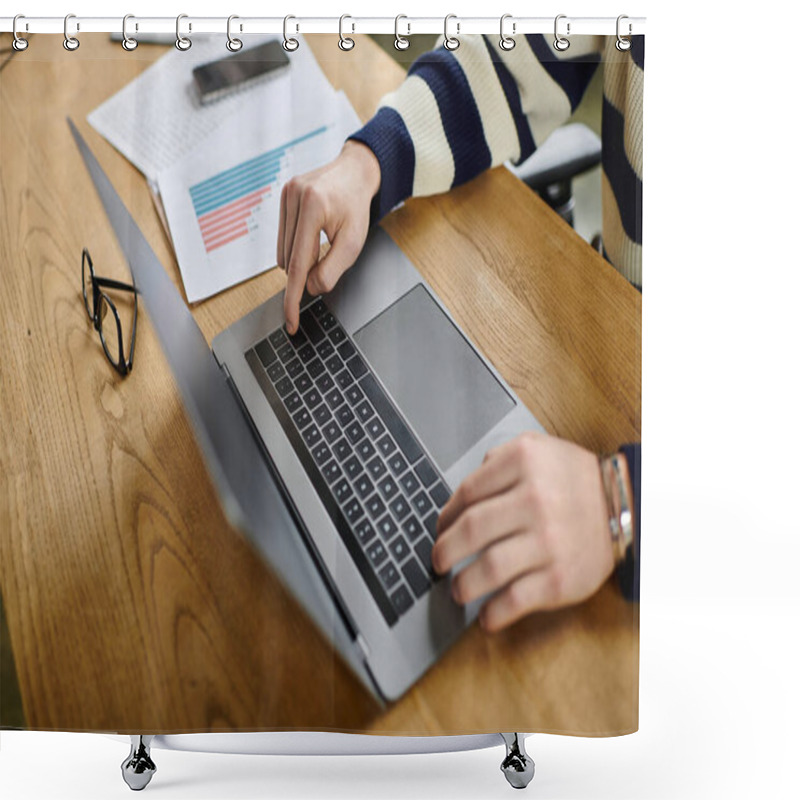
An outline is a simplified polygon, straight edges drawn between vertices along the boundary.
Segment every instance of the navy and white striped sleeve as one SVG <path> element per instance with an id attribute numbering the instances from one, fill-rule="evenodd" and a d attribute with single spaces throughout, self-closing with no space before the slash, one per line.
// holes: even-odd
<path id="1" fill-rule="evenodd" d="M 530 156 L 549 134 L 567 120 L 582 97 L 600 59 L 601 40 L 594 37 L 577 37 L 566 53 L 557 52 L 543 35 L 517 36 L 517 46 L 509 52 L 496 48 L 490 37 L 464 36 L 456 52 L 439 48 L 420 57 L 410 68 L 407 78 L 397 90 L 383 99 L 374 117 L 351 138 L 367 145 L 375 154 L 381 166 L 381 186 L 373 204 L 372 217 L 375 222 L 405 198 L 439 193 L 464 183 L 485 170 L 509 160 L 518 163 Z"/>

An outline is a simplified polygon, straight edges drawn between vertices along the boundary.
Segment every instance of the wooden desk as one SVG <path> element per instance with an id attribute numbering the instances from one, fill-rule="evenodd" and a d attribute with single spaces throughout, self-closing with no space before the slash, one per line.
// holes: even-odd
<path id="1" fill-rule="evenodd" d="M 222 513 L 145 312 L 140 317 L 134 372 L 123 381 L 110 368 L 88 323 L 80 294 L 80 252 L 88 244 L 99 274 L 126 277 L 113 236 L 63 118 L 73 116 L 176 283 L 180 276 L 141 175 L 86 124 L 86 115 L 164 51 L 147 45 L 128 55 L 104 36 L 83 36 L 80 51 L 66 53 L 58 36 L 39 36 L 0 75 L 1 220 L 0 379 L 3 430 L 0 462 L 0 579 L 28 725 L 32 728 L 145 732 L 278 729 L 327 729 L 426 734 L 510 730 L 577 732 L 600 735 L 633 731 L 638 725 L 638 607 L 624 602 L 611 582 L 583 605 L 563 612 L 532 615 L 502 634 L 487 636 L 475 626 L 396 705 L 380 710 Z M 550 432 L 603 452 L 640 436 L 641 296 L 506 170 L 501 167 L 442 197 L 410 202 L 383 223 L 461 323 Z M 311 46 L 334 85 L 346 89 L 361 117 L 369 117 L 379 97 L 402 81 L 402 70 L 371 41 L 359 36 L 354 52 L 340 53 L 334 37 L 312 37 Z M 274 270 L 199 305 L 193 313 L 209 339 L 283 286 L 283 274 Z"/>

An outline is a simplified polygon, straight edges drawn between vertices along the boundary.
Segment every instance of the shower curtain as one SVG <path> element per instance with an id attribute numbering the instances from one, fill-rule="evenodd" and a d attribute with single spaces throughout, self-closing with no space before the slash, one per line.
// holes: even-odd
<path id="1" fill-rule="evenodd" d="M 165 733 L 292 730 L 414 735 L 523 731 L 610 737 L 637 730 L 640 531 L 643 39 L 548 35 L 412 37 L 301 35 L 235 37 L 178 34 L 178 41 L 122 46 L 104 34 L 31 35 L 24 51 L 3 33 L 0 79 L 0 195 L 2 199 L 0 558 L 3 620 L 2 728 Z M 252 478 L 214 459 L 202 384 L 186 387 L 164 345 L 163 331 L 184 332 L 192 318 L 220 363 L 232 328 L 243 352 L 217 373 L 263 461 L 265 522 L 242 514 L 239 491 Z M 77 141 L 84 140 L 164 271 L 186 318 L 140 287 L 130 236 L 116 236 Z M 385 289 L 396 293 L 379 311 L 364 300 Z"/>

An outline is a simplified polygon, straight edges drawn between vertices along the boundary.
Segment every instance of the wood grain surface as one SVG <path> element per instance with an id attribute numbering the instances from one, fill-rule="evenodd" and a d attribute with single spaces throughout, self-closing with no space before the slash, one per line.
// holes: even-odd
<path id="1" fill-rule="evenodd" d="M 416 734 L 517 730 L 603 735 L 630 732 L 638 726 L 638 605 L 625 603 L 611 581 L 590 601 L 570 610 L 530 616 L 504 633 L 487 636 L 475 626 L 398 702 L 383 710 L 369 696 L 242 537 L 227 525 L 145 312 L 140 313 L 134 372 L 123 381 L 109 366 L 86 316 L 80 292 L 80 248 L 89 246 L 98 274 L 126 280 L 126 268 L 64 120 L 71 114 L 175 282 L 180 286 L 178 269 L 142 176 L 85 122 L 87 113 L 135 77 L 166 50 L 145 44 L 130 54 L 100 35 L 81 37 L 81 49 L 67 54 L 58 36 L 39 36 L 0 73 L 0 316 L 0 405 L 0 582 L 28 725 L 35 729 L 150 732 L 317 729 Z M 550 432 L 603 452 L 640 436 L 641 296 L 508 171 L 499 168 L 444 196 L 410 201 L 383 224 L 433 286 L 459 322 Z M 345 89 L 362 119 L 372 114 L 380 97 L 401 82 L 404 71 L 365 36 L 349 54 L 338 50 L 335 36 L 306 39 L 335 87 Z M 284 286 L 282 273 L 273 270 L 193 308 L 207 340 Z"/>

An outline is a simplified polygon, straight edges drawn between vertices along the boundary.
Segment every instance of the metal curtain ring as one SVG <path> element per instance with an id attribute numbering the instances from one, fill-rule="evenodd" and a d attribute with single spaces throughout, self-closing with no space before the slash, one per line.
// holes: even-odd
<path id="1" fill-rule="evenodd" d="M 227 26 L 227 39 L 226 46 L 229 51 L 233 52 L 237 52 L 242 48 L 243 44 L 242 40 L 231 36 L 231 25 L 232 21 L 240 18 L 236 15 L 232 15 L 228 17 Z M 240 33 L 243 27 L 240 24 Z"/>
<path id="2" fill-rule="evenodd" d="M 345 19 L 352 19 L 351 15 L 345 14 L 340 17 L 339 24 L 339 40 L 338 45 L 341 50 L 345 51 L 349 51 L 353 49 L 355 45 L 355 41 L 351 38 L 343 36 L 343 24 Z M 352 32 L 354 32 L 355 28 L 354 24 L 352 24 Z"/>
<path id="3" fill-rule="evenodd" d="M 617 37 L 616 48 L 622 52 L 629 50 L 631 46 L 631 42 L 630 38 L 626 38 L 621 35 L 621 21 L 624 19 L 630 19 L 625 15 L 621 15 L 617 18 L 616 29 L 616 33 Z M 631 33 L 631 25 L 629 21 L 628 26 L 629 37 Z"/>
<path id="4" fill-rule="evenodd" d="M 192 42 L 190 38 L 182 36 L 180 29 L 181 20 L 188 18 L 188 14 L 179 14 L 176 19 L 176 36 L 175 47 L 181 51 L 186 51 L 190 49 L 192 45 Z M 191 33 L 191 23 L 189 23 L 189 30 Z"/>
<path id="5" fill-rule="evenodd" d="M 289 20 L 294 20 L 297 18 L 291 15 L 287 15 L 284 19 L 283 28 L 283 47 L 286 51 L 291 52 L 295 51 L 299 46 L 299 42 L 297 39 L 289 37 L 287 32 Z M 299 30 L 299 26 L 296 26 L 296 30 Z"/>
<path id="6" fill-rule="evenodd" d="M 407 19 L 407 15 L 398 15 L 395 19 L 395 37 L 394 46 L 397 51 L 406 51 L 410 45 L 409 39 L 400 35 L 399 30 L 399 21 L 402 19 Z M 406 23 L 408 28 L 407 35 L 410 36 L 410 23 Z"/>
<path id="7" fill-rule="evenodd" d="M 504 24 L 506 19 L 512 18 L 512 14 L 503 14 L 500 20 L 500 36 L 499 45 L 502 50 L 509 51 L 513 49 L 516 43 L 514 38 L 511 37 L 516 34 L 516 23 L 512 21 L 512 36 L 505 35 L 504 30 Z"/>
<path id="8" fill-rule="evenodd" d="M 123 49 L 129 52 L 135 50 L 138 46 L 138 41 L 134 38 L 128 36 L 127 31 L 127 23 L 129 19 L 134 19 L 134 15 L 130 14 L 126 14 L 123 18 L 122 27 L 122 40 L 121 45 Z M 136 30 L 138 30 L 138 24 L 136 24 Z"/>
<path id="9" fill-rule="evenodd" d="M 68 23 L 70 19 L 76 18 L 76 14 L 67 14 L 64 19 L 64 36 L 63 47 L 70 52 L 77 50 L 80 45 L 79 40 L 75 37 L 69 35 L 68 30 Z M 76 31 L 79 31 L 79 23 L 76 23 Z"/>
<path id="10" fill-rule="evenodd" d="M 556 50 L 562 52 L 567 50 L 570 46 L 570 42 L 567 38 L 560 36 L 558 29 L 559 20 L 568 18 L 564 14 L 560 14 L 555 17 L 554 28 L 554 40 L 553 44 Z M 566 31 L 568 36 L 570 33 L 570 23 L 567 21 Z"/>
<path id="11" fill-rule="evenodd" d="M 28 40 L 19 36 L 17 29 L 18 20 L 25 19 L 24 15 L 19 14 L 14 16 L 12 28 L 13 38 L 12 45 L 13 49 L 19 52 L 23 51 L 27 48 L 29 44 Z M 26 31 L 27 29 L 27 22 L 26 24 Z"/>
<path id="12" fill-rule="evenodd" d="M 450 19 L 457 19 L 456 14 L 449 14 L 445 17 L 444 24 L 444 46 L 447 50 L 452 51 L 456 50 L 460 45 L 460 40 L 456 37 L 450 37 L 448 34 L 448 24 Z M 460 29 L 460 23 L 456 21 L 456 33 L 459 33 Z"/>

